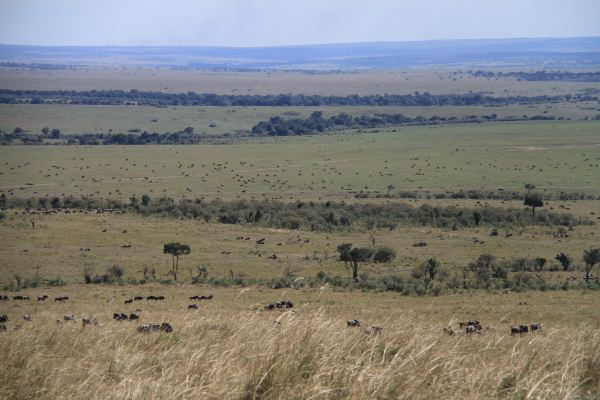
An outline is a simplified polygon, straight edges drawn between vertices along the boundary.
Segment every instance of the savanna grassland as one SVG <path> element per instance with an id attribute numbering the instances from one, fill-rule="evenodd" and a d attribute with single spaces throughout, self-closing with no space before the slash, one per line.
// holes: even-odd
<path id="1" fill-rule="evenodd" d="M 45 127 L 60 129 L 65 137 L 82 132 L 177 131 L 190 126 L 198 134 L 228 135 L 225 143 L 190 145 L 0 145 L 0 194 L 5 207 L 0 225 L 0 287 L 9 300 L 0 302 L 0 315 L 7 314 L 6 331 L 0 331 L 0 397 L 13 399 L 52 398 L 213 398 L 217 399 L 510 398 L 598 399 L 600 395 L 600 314 L 596 264 L 590 284 L 584 282 L 584 251 L 600 246 L 600 122 L 594 120 L 600 105 L 593 101 L 482 106 L 382 107 L 169 107 L 44 104 L 0 104 L 0 129 L 38 132 Z M 0 89 L 70 90 L 133 89 L 178 93 L 190 90 L 229 94 L 315 93 L 340 95 L 424 92 L 441 93 L 485 92 L 494 96 L 569 94 L 597 88 L 598 82 L 525 82 L 507 78 L 485 79 L 447 69 L 311 74 L 295 72 L 229 72 L 134 68 L 105 70 L 2 70 Z M 302 136 L 277 137 L 244 135 L 256 124 L 272 117 L 307 118 L 315 111 L 357 116 L 381 113 L 452 117 L 497 113 L 498 117 L 552 115 L 553 121 L 458 123 L 345 130 Z M 396 255 L 387 261 L 362 260 L 356 280 L 338 247 L 345 242 L 359 248 L 388 249 Z M 313 211 L 317 224 L 287 224 L 269 208 L 269 204 L 331 210 L 351 215 L 350 222 L 332 212 Z M 352 215 L 355 204 L 374 214 L 382 207 L 402 207 L 412 218 L 390 212 L 390 223 L 372 223 L 367 215 Z M 177 280 L 173 275 L 173 258 L 163 250 L 170 241 L 189 244 L 191 253 L 180 257 Z M 171 323 L 172 333 L 137 333 L 139 324 Z M 511 336 L 511 325 L 543 323 L 543 330 Z M 544 198 L 534 217 L 522 198 L 533 192 Z M 467 335 L 459 321 L 480 320 L 483 331 Z M 292 300 L 294 308 L 269 311 L 263 306 L 281 300 Z M 232 221 L 230 210 L 257 205 L 255 210 Z M 139 321 L 115 321 L 113 313 L 139 314 Z M 124 301 L 137 296 L 164 295 L 164 301 Z M 212 301 L 193 301 L 189 296 L 213 294 Z M 79 208 L 73 200 L 83 199 L 99 206 Z M 569 256 L 567 268 L 554 258 L 561 252 Z M 350 319 L 359 319 L 361 327 L 346 327 Z M 82 318 L 93 318 L 98 323 L 82 326 Z M 384 329 L 377 335 L 368 330 L 373 325 Z M 35 301 L 42 293 L 50 296 L 47 301 Z M 444 327 L 452 327 L 454 335 L 445 335 Z M 196 212 L 211 207 L 211 215 Z M 12 300 L 19 294 L 32 300 Z M 71 313 L 76 321 L 63 320 Z"/>

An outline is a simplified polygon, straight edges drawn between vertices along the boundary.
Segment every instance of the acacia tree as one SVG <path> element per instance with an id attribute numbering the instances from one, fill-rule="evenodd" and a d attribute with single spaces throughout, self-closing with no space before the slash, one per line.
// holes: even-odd
<path id="1" fill-rule="evenodd" d="M 524 198 L 524 205 L 527 206 L 531 207 L 532 211 L 532 221 L 535 222 L 535 208 L 542 207 L 543 207 L 544 204 L 541 195 L 537 193 L 531 192 L 527 192 Z"/>
<path id="2" fill-rule="evenodd" d="M 172 270 L 171 272 L 175 281 L 177 281 L 177 276 L 179 265 L 178 266 L 179 257 L 191 254 L 191 249 L 189 245 L 177 242 L 175 243 L 164 244 L 163 254 L 170 254 L 172 257 Z"/>
<path id="3" fill-rule="evenodd" d="M 588 284 L 591 279 L 591 271 L 596 264 L 600 264 L 600 248 L 592 248 L 588 250 L 584 250 L 583 259 L 585 263 L 585 279 Z"/>
<path id="4" fill-rule="evenodd" d="M 354 281 L 358 281 L 358 275 L 360 268 L 360 263 L 369 261 L 375 253 L 373 249 L 369 248 L 364 248 L 352 247 L 352 244 L 346 243 L 338 246 L 337 249 L 340 255 L 340 261 L 344 262 L 347 269 L 352 272 L 352 277 Z"/>

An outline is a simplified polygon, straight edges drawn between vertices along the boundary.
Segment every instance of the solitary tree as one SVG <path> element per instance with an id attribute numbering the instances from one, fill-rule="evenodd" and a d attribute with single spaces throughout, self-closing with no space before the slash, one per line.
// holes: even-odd
<path id="1" fill-rule="evenodd" d="M 393 184 L 390 184 L 387 186 L 387 190 L 386 197 L 389 198 L 390 192 L 395 189 L 395 186 Z"/>
<path id="2" fill-rule="evenodd" d="M 567 272 L 569 268 L 571 263 L 571 257 L 566 254 L 562 252 L 555 256 L 555 259 L 562 265 L 563 269 L 563 271 Z"/>
<path id="3" fill-rule="evenodd" d="M 542 207 L 543 207 L 544 204 L 541 196 L 537 193 L 531 192 L 527 192 L 524 198 L 524 205 L 527 206 L 531 207 L 532 211 L 532 221 L 535 222 L 535 208 Z"/>
<path id="4" fill-rule="evenodd" d="M 358 275 L 360 268 L 360 263 L 369 261 L 374 255 L 374 250 L 371 248 L 360 248 L 356 247 L 352 248 L 352 244 L 347 243 L 345 244 L 339 245 L 337 249 L 340 255 L 340 261 L 343 261 L 345 263 L 345 267 L 352 273 L 352 277 L 354 281 L 358 281 Z"/>
<path id="5" fill-rule="evenodd" d="M 589 283 L 591 279 L 591 271 L 596 264 L 600 264 L 600 248 L 592 248 L 588 250 L 584 250 L 583 259 L 585 263 L 585 277 L 586 283 Z"/>
<path id="6" fill-rule="evenodd" d="M 191 249 L 189 245 L 176 242 L 178 243 L 169 243 L 164 245 L 163 253 L 172 255 L 172 274 L 175 281 L 177 281 L 178 266 L 179 258 L 180 257 L 185 255 L 189 255 L 191 253 Z"/>
<path id="7" fill-rule="evenodd" d="M 425 265 L 425 268 L 429 276 L 430 280 L 434 279 L 438 271 L 440 264 L 435 258 L 432 258 L 428 259 Z"/>

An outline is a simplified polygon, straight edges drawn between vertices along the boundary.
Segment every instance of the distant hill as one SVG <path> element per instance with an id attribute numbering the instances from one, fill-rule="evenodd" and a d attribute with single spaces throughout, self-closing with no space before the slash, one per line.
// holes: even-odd
<path id="1" fill-rule="evenodd" d="M 473 40 L 450 40 L 438 41 L 366 43 L 244 48 L 222 47 L 59 47 L 0 45 L 0 62 L 3 67 L 17 67 L 22 66 L 46 69 L 98 65 L 129 66 L 164 66 L 181 68 L 224 69 L 288 69 L 311 70 L 364 69 L 382 69 L 436 66 L 542 66 L 550 68 L 589 67 L 600 67 L 600 37 L 585 37 L 581 38 L 541 38 Z"/>

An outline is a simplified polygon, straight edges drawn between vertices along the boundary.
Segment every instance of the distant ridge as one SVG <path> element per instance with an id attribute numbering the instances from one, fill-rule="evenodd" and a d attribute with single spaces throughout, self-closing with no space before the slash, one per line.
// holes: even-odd
<path id="1" fill-rule="evenodd" d="M 224 69 L 252 70 L 256 69 L 311 70 L 336 70 L 409 68 L 413 67 L 469 65 L 476 66 L 543 66 L 549 68 L 600 67 L 600 37 L 580 37 L 574 38 L 469 39 L 465 40 L 444 40 L 409 42 L 386 42 L 256 47 L 162 46 L 59 46 L 53 47 L 13 45 L 0 45 L 0 62 L 4 68 L 36 65 L 36 67 L 83 66 L 159 66 L 179 68 Z"/>

